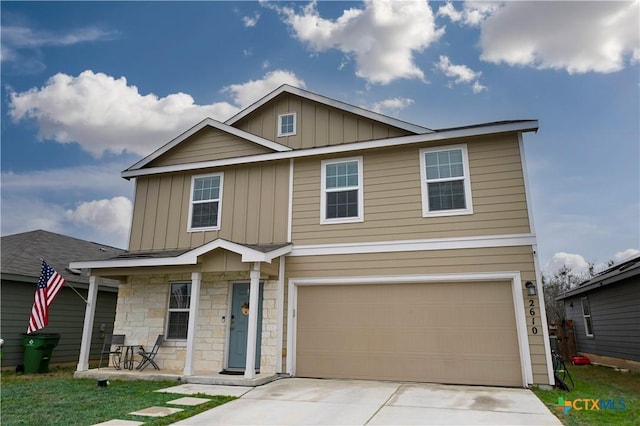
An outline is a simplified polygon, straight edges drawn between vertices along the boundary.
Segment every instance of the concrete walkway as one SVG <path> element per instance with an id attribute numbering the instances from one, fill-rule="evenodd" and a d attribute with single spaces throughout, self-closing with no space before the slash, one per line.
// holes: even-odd
<path id="1" fill-rule="evenodd" d="M 234 393 L 227 393 L 219 385 L 215 391 L 225 394 L 234 394 L 240 398 L 175 424 L 180 425 L 434 425 L 562 425 L 559 421 L 530 390 L 519 389 L 429 384 L 414 384 L 352 380 L 329 380 L 290 378 L 272 382 L 260 387 L 235 389 Z M 189 385 L 195 388 L 202 385 Z"/>

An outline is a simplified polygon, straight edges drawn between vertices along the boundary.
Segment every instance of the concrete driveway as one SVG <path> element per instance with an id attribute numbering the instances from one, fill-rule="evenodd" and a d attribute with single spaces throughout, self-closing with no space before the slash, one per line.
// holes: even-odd
<path id="1" fill-rule="evenodd" d="M 290 378 L 280 380 L 255 388 L 250 388 L 238 399 L 175 424 L 180 425 L 433 425 L 562 425 L 559 421 L 530 390 L 486 387 L 427 384 L 415 384 L 353 380 L 331 380 Z M 234 394 L 238 395 L 238 388 Z"/>

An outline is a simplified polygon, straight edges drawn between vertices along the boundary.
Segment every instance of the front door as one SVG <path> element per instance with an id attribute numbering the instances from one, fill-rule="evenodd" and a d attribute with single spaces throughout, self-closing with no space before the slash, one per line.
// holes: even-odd
<path id="1" fill-rule="evenodd" d="M 233 283 L 231 314 L 230 333 L 228 365 L 228 370 L 244 371 L 246 364 L 246 357 L 249 309 L 253 309 L 249 305 L 250 283 Z M 257 371 L 260 365 L 261 345 L 262 316 L 263 294 L 263 287 L 260 283 L 258 299 L 259 300 L 258 313 L 257 337 L 255 367 Z"/>

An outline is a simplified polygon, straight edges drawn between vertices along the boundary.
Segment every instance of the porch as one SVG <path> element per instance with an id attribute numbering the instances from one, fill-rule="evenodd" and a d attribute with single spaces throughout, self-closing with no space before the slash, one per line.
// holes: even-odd
<path id="1" fill-rule="evenodd" d="M 163 380 L 174 381 L 178 383 L 188 383 L 213 385 L 246 386 L 251 387 L 260 386 L 284 377 L 289 377 L 285 374 L 258 374 L 252 378 L 246 378 L 242 375 L 232 375 L 216 373 L 195 371 L 192 375 L 184 375 L 183 371 L 166 369 L 158 370 L 153 369 L 140 371 L 138 370 L 127 370 L 117 369 L 113 367 L 104 367 L 99 369 L 92 369 L 81 371 L 77 371 L 73 374 L 75 378 L 80 378 L 102 380 L 138 380 L 161 381 Z"/>

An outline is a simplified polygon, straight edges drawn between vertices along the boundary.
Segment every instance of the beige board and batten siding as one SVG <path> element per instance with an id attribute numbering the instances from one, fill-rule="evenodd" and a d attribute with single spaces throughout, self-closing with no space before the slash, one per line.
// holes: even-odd
<path id="1" fill-rule="evenodd" d="M 517 135 L 513 134 L 454 140 L 450 144 L 467 144 L 472 192 L 473 214 L 423 218 L 422 210 L 419 149 L 428 146 L 422 144 L 361 152 L 347 155 L 318 158 L 295 159 L 294 171 L 292 239 L 297 245 L 437 238 L 465 237 L 489 235 L 521 234 L 530 232 L 523 174 Z M 360 223 L 336 224 L 320 224 L 321 159 L 348 157 L 361 154 L 363 158 L 364 221 Z"/>
<path id="2" fill-rule="evenodd" d="M 280 243 L 287 241 L 287 232 L 289 189 L 289 160 L 276 161 L 188 173 L 170 173 L 159 175 L 136 177 L 136 193 L 129 250 L 159 250 L 181 248 L 194 248 L 219 238 L 239 243 L 258 244 Z M 187 231 L 192 176 L 217 172 L 224 172 L 222 206 L 220 231 Z"/>
<path id="3" fill-rule="evenodd" d="M 205 127 L 190 137 L 188 140 L 181 143 L 150 163 L 147 167 L 157 167 L 183 164 L 206 161 L 211 161 L 245 156 L 265 154 L 274 151 L 270 149 L 236 136 L 211 127 Z"/>
<path id="4" fill-rule="evenodd" d="M 286 263 L 286 280 L 306 278 L 405 276 L 416 275 L 477 274 L 501 272 L 519 272 L 522 283 L 529 281 L 536 283 L 533 249 L 531 246 L 504 247 L 418 251 L 387 253 L 374 253 L 310 256 L 288 256 Z M 540 301 L 539 296 L 529 297 L 523 287 L 524 306 L 534 384 L 549 384 L 542 328 L 538 326 L 534 332 L 532 324 L 541 325 Z M 533 315 L 531 315 L 530 301 L 533 301 Z"/>
<path id="5" fill-rule="evenodd" d="M 294 149 L 304 149 L 403 136 L 413 134 L 405 130 L 378 122 L 343 110 L 325 105 L 291 94 L 283 93 L 247 116 L 235 123 L 234 127 L 290 147 Z M 278 115 L 296 113 L 296 134 L 291 136 L 277 137 L 277 131 Z"/>

